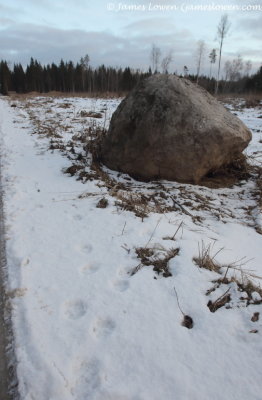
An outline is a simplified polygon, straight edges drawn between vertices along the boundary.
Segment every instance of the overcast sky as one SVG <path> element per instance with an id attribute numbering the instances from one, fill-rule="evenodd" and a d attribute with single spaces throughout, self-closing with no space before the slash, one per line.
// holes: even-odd
<path id="1" fill-rule="evenodd" d="M 36 58 L 44 64 L 61 61 L 59 59 L 78 61 L 80 57 L 89 54 L 92 67 L 103 63 L 112 66 L 128 66 L 147 70 L 150 64 L 150 50 L 153 42 L 160 48 L 164 57 L 169 51 L 173 51 L 173 61 L 169 72 L 182 72 L 186 64 L 193 74 L 196 70 L 195 52 L 198 40 L 206 40 L 207 54 L 204 69 L 208 71 L 208 55 L 212 48 L 217 48 L 216 34 L 218 22 L 225 12 L 221 6 L 239 6 L 244 9 L 227 11 L 231 25 L 229 33 L 225 40 L 223 51 L 223 61 L 231 60 L 240 54 L 244 59 L 252 61 L 254 71 L 258 69 L 262 63 L 262 0 L 150 0 L 94 0 L 12 0 L 0 0 L 0 58 L 12 62 L 21 62 L 24 66 L 30 61 L 30 57 Z M 189 10 L 196 5 L 203 7 L 208 5 L 218 10 Z M 246 11 L 256 5 L 257 10 Z"/>

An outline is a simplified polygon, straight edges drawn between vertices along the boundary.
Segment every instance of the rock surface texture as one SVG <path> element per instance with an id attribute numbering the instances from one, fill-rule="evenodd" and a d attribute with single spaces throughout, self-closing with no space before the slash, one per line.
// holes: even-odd
<path id="1" fill-rule="evenodd" d="M 251 133 L 248 129 L 239 119 L 224 108 L 216 99 L 203 89 L 187 80 L 173 75 L 154 75 L 140 83 L 121 103 L 113 115 L 108 133 L 102 143 L 101 158 L 105 165 L 112 169 L 127 173 L 142 180 L 163 179 L 197 183 L 209 172 L 214 171 L 224 165 L 229 164 L 239 157 L 251 139 Z"/>

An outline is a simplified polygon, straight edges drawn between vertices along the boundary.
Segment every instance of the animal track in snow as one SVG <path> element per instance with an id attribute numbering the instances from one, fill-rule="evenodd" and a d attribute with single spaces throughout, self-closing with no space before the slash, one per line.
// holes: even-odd
<path id="1" fill-rule="evenodd" d="M 98 318 L 95 322 L 92 329 L 95 336 L 98 338 L 106 337 L 110 335 L 114 330 L 116 326 L 116 325 L 115 321 L 110 318 L 106 318 L 104 319 Z"/>
<path id="2" fill-rule="evenodd" d="M 67 302 L 65 305 L 65 315 L 70 319 L 75 320 L 79 319 L 85 315 L 87 310 L 87 305 L 84 301 L 80 300 L 74 300 L 76 301 Z"/>
<path id="3" fill-rule="evenodd" d="M 28 265 L 30 263 L 30 259 L 26 257 L 21 261 L 21 266 L 23 267 Z"/>
<path id="4" fill-rule="evenodd" d="M 77 214 L 72 217 L 77 221 L 79 221 L 83 219 L 83 217 L 79 214 Z"/>
<path id="5" fill-rule="evenodd" d="M 91 252 L 93 248 L 91 244 L 83 244 L 81 245 L 76 245 L 76 249 L 81 252 L 88 253 L 90 253 Z"/>
<path id="6" fill-rule="evenodd" d="M 126 291 L 129 287 L 129 283 L 128 280 L 116 280 L 112 282 L 113 287 L 118 291 L 122 292 Z"/>
<path id="7" fill-rule="evenodd" d="M 127 267 L 122 267 L 118 269 L 117 274 L 119 277 L 128 276 L 129 272 L 129 268 Z"/>
<path id="8" fill-rule="evenodd" d="M 100 364 L 98 360 L 94 359 L 89 361 L 84 360 L 78 367 L 76 372 L 77 372 L 78 379 L 76 380 L 74 388 L 72 389 L 72 393 L 75 399 L 80 400 L 90 400 L 94 398 L 97 392 L 101 388 L 101 383 Z"/>
<path id="9" fill-rule="evenodd" d="M 98 271 L 99 267 L 100 267 L 99 263 L 95 262 L 89 262 L 87 263 L 79 269 L 79 272 L 82 274 L 87 274 L 96 273 L 94 272 Z"/>

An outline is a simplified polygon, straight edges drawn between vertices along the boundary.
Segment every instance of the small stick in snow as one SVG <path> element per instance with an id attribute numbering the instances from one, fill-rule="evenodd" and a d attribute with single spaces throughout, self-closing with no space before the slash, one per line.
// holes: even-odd
<path id="1" fill-rule="evenodd" d="M 145 246 L 146 249 L 152 239 L 157 228 L 162 218 L 162 216 L 158 221 L 149 239 L 146 245 Z"/>
<path id="2" fill-rule="evenodd" d="M 184 208 L 186 207 L 183 207 L 177 200 L 176 201 L 172 195 L 171 198 L 174 203 L 174 204 L 178 205 L 183 212 L 187 215 L 193 218 L 195 218 L 189 211 Z"/>
<path id="3" fill-rule="evenodd" d="M 174 289 L 176 296 L 178 307 L 183 316 L 182 326 L 189 328 L 187 329 L 192 329 L 194 324 L 193 320 L 189 315 L 185 315 L 185 314 L 182 310 L 180 306 L 177 292 L 175 287 L 174 285 Z"/>
<path id="4" fill-rule="evenodd" d="M 176 235 L 183 223 L 183 221 L 181 221 L 175 233 L 172 237 L 172 240 L 174 240 Z"/>
<path id="5" fill-rule="evenodd" d="M 126 220 L 124 226 L 125 227 L 123 227 L 121 235 L 125 234 L 124 233 L 124 232 L 126 225 Z"/>

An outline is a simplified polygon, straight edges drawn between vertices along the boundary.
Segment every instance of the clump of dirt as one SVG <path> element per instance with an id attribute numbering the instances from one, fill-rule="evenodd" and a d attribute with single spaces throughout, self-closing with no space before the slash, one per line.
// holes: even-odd
<path id="1" fill-rule="evenodd" d="M 184 315 L 181 325 L 189 329 L 192 329 L 194 324 L 193 321 L 193 319 L 188 315 Z"/>
<path id="2" fill-rule="evenodd" d="M 258 312 L 254 312 L 253 316 L 251 318 L 252 323 L 253 322 L 257 322 L 259 319 L 260 313 Z"/>
<path id="3" fill-rule="evenodd" d="M 57 107 L 64 109 L 70 108 L 72 105 L 71 103 L 63 103 L 61 104 Z"/>
<path id="4" fill-rule="evenodd" d="M 96 206 L 96 208 L 106 208 L 108 205 L 108 200 L 105 198 L 103 198 L 99 200 Z"/>
<path id="5" fill-rule="evenodd" d="M 213 302 L 210 299 L 209 301 L 207 304 L 207 305 L 210 310 L 210 311 L 214 313 L 216 311 L 220 308 L 224 306 L 228 303 L 230 302 L 231 298 L 230 294 L 227 292 L 229 292 L 229 288 L 225 293 Z"/>
<path id="6" fill-rule="evenodd" d="M 87 111 L 81 110 L 79 114 L 82 117 L 88 117 L 95 118 L 99 119 L 102 118 L 102 114 L 98 112 L 92 111 Z"/>
<path id="7" fill-rule="evenodd" d="M 64 170 L 65 175 L 66 174 L 70 174 L 72 176 L 76 175 L 78 171 L 82 169 L 82 166 L 75 164 L 72 165 Z"/>

